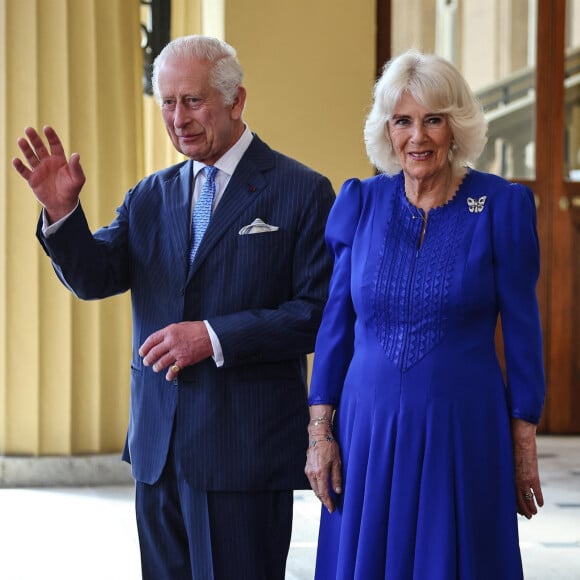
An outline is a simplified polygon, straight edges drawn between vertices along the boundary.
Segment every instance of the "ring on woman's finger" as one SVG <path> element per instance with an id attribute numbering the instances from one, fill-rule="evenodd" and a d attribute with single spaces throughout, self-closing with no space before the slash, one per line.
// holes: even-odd
<path id="1" fill-rule="evenodd" d="M 180 366 L 175 363 L 170 367 L 170 369 L 173 373 L 177 374 L 180 372 L 181 368 Z"/>
<path id="2" fill-rule="evenodd" d="M 535 495 L 531 492 L 527 492 L 523 494 L 524 498 L 526 501 L 530 501 L 533 500 L 534 496 Z"/>

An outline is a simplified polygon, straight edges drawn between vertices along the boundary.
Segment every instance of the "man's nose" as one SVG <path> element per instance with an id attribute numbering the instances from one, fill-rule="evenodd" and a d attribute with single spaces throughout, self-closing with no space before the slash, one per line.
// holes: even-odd
<path id="1" fill-rule="evenodd" d="M 174 122 L 174 126 L 177 128 L 184 127 L 189 122 L 190 118 L 189 111 L 188 107 L 184 104 L 178 101 L 175 107 Z"/>

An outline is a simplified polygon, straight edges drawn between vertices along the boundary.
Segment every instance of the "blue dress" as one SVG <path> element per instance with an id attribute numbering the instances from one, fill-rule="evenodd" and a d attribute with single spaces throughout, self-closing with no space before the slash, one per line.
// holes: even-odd
<path id="1" fill-rule="evenodd" d="M 344 184 L 329 217 L 326 237 L 335 261 L 329 299 L 317 339 L 309 404 L 331 404 L 336 407 L 335 434 L 340 446 L 343 469 L 343 492 L 332 515 L 322 508 L 316 574 L 317 580 L 515 580 L 522 577 L 509 417 L 539 422 L 545 391 L 540 320 L 535 289 L 539 273 L 539 251 L 534 200 L 530 189 L 495 176 L 469 169 L 456 195 L 445 205 L 431 210 L 421 246 L 422 213 L 405 198 L 403 175 L 381 175 L 362 181 L 353 178 Z M 494 338 L 498 314 L 501 318 L 507 375 L 505 379 L 496 354 Z"/>

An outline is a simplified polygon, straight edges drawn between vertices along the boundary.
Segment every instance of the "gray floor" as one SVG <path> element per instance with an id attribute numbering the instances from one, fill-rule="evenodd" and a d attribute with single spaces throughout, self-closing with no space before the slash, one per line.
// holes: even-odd
<path id="1" fill-rule="evenodd" d="M 102 487 L 0 489 L 0 579 L 7 580 L 135 580 L 140 579 L 138 547 L 133 512 L 133 491 L 131 486 L 121 485 Z M 580 437 L 555 437 L 541 436 L 539 440 L 541 473 L 546 504 L 539 516 L 530 521 L 520 519 L 520 535 L 526 580 L 580 580 Z M 311 493 L 297 492 L 295 506 L 295 524 L 288 564 L 287 580 L 312 580 L 319 512 L 318 503 Z"/>

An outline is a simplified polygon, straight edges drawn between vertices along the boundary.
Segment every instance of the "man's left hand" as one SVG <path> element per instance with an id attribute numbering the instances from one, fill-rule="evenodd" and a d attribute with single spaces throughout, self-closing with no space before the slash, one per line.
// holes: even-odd
<path id="1" fill-rule="evenodd" d="M 145 366 L 152 366 L 155 373 L 167 369 L 166 380 L 171 381 L 177 377 L 181 369 L 199 362 L 211 356 L 213 352 L 210 338 L 204 322 L 200 321 L 184 322 L 172 324 L 150 335 L 140 347 L 139 352 Z"/>

